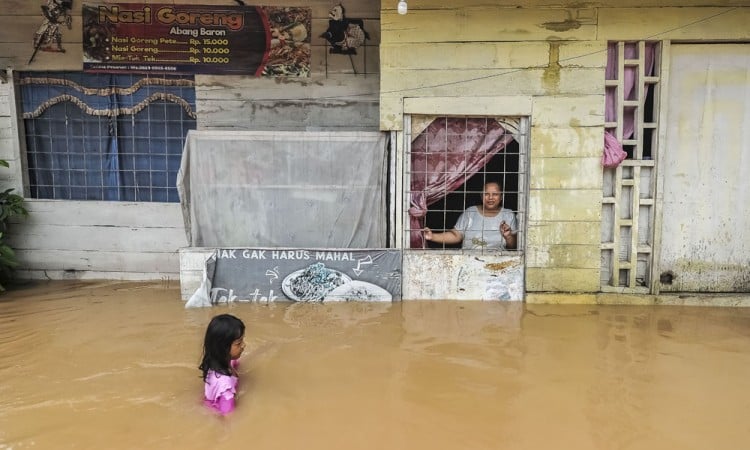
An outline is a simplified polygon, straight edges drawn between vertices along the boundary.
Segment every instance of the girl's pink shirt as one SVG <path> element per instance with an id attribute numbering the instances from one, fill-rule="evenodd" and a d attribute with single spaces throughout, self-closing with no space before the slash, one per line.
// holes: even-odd
<path id="1" fill-rule="evenodd" d="M 232 412 L 235 407 L 235 399 L 238 382 L 238 376 L 230 376 L 218 373 L 209 369 L 204 385 L 205 404 L 223 415 Z M 238 365 L 238 360 L 231 360 L 231 367 L 235 369 Z"/>

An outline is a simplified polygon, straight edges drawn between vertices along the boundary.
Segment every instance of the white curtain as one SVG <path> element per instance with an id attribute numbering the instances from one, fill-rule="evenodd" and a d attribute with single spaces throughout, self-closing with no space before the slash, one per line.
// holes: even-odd
<path id="1" fill-rule="evenodd" d="M 187 138 L 177 182 L 190 245 L 196 247 L 295 247 L 318 248 L 386 248 L 387 213 L 386 203 L 387 134 L 377 132 L 245 132 L 191 131 Z"/>

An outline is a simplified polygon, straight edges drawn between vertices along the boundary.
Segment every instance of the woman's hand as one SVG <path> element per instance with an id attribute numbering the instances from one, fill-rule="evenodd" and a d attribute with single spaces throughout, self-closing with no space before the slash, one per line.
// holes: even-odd
<path id="1" fill-rule="evenodd" d="M 433 238 L 433 233 L 431 229 L 426 227 L 424 229 L 423 227 L 424 238 L 429 241 L 431 241 Z"/>
<path id="2" fill-rule="evenodd" d="M 516 236 L 511 227 L 503 220 L 500 225 L 500 231 L 506 243 L 506 249 L 516 249 L 517 245 L 517 241 Z"/>
<path id="3" fill-rule="evenodd" d="M 503 236 L 506 240 L 512 235 L 512 230 L 510 226 L 504 221 L 502 221 L 500 225 L 500 231 Z"/>

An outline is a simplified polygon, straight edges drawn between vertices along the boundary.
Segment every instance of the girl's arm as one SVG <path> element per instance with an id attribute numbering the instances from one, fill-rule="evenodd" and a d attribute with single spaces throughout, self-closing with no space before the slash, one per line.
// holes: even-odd
<path id="1" fill-rule="evenodd" d="M 219 396 L 217 404 L 217 409 L 220 414 L 225 415 L 232 412 L 235 408 L 235 397 L 230 391 Z"/>

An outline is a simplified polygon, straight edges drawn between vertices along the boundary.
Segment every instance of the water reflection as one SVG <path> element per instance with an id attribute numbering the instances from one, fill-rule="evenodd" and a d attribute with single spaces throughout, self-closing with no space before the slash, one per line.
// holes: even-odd
<path id="1" fill-rule="evenodd" d="M 750 373 L 750 310 L 723 308 L 529 305 L 493 302 L 308 303 L 238 304 L 184 310 L 177 285 L 108 282 L 88 283 L 58 282 L 39 284 L 0 296 L 0 449 L 115 448 L 213 448 L 226 445 L 264 449 L 280 448 L 437 449 L 535 449 L 556 447 L 590 449 L 742 448 L 750 432 L 741 422 L 750 401 L 745 385 Z M 247 323 L 247 350 L 241 361 L 238 409 L 229 418 L 218 418 L 202 407 L 199 363 L 202 334 L 212 315 L 229 311 Z"/>

